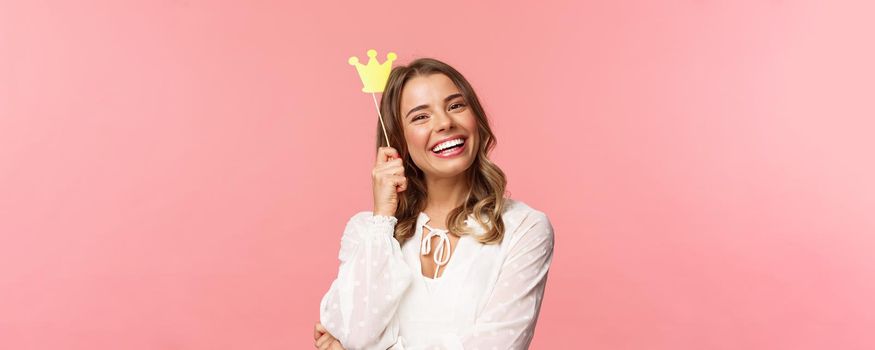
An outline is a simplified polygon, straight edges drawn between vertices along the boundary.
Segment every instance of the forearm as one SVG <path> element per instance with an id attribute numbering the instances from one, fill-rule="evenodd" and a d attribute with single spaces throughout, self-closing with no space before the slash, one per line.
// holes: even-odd
<path id="1" fill-rule="evenodd" d="M 347 245 L 347 256 L 343 257 L 337 278 L 322 301 L 320 311 L 320 320 L 327 330 L 347 348 L 354 349 L 375 347 L 384 349 L 393 343 L 397 335 L 397 322 L 392 322 L 401 297 L 411 281 L 409 269 L 401 256 L 400 246 L 393 236 L 395 219 L 386 217 L 365 217 L 359 229 L 364 232 L 355 239 L 348 239 L 341 244 Z"/>

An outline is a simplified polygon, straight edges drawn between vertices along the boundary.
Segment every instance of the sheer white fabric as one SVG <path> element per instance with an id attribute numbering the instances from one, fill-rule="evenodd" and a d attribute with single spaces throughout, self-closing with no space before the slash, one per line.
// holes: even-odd
<path id="1" fill-rule="evenodd" d="M 420 259 L 423 228 L 430 219 L 425 213 L 420 213 L 415 235 L 401 246 L 392 236 L 397 218 L 375 215 L 368 211 L 357 213 L 348 221 L 341 240 L 339 273 L 320 303 L 320 321 L 348 350 L 359 349 L 526 349 L 531 341 L 539 312 L 553 251 L 554 238 L 552 225 L 546 215 L 519 201 L 507 199 L 506 207 L 502 217 L 505 224 L 505 236 L 500 244 L 483 245 L 468 234 L 460 238 L 441 276 L 436 281 L 422 275 Z M 483 232 L 483 227 L 474 221 L 472 214 L 466 221 L 473 229 Z"/>

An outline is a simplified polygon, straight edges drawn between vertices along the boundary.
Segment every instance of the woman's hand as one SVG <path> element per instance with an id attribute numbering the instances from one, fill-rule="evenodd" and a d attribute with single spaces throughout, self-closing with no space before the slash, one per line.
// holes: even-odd
<path id="1" fill-rule="evenodd" d="M 345 350 L 337 339 L 332 336 L 321 324 L 317 322 L 315 326 L 314 334 L 315 344 L 315 348 L 322 350 Z"/>
<path id="2" fill-rule="evenodd" d="M 374 215 L 394 216 L 398 206 L 398 193 L 407 189 L 407 180 L 404 174 L 404 167 L 398 153 L 394 148 L 388 147 L 380 147 L 378 151 L 376 163 L 372 172 L 373 182 L 374 204 Z"/>

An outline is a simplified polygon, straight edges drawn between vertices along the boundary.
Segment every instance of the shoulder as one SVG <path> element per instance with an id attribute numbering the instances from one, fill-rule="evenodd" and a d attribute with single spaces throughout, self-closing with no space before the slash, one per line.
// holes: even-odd
<path id="1" fill-rule="evenodd" d="M 534 208 L 522 201 L 517 199 L 505 198 L 505 207 L 502 215 L 502 219 L 505 224 L 505 239 L 509 245 L 514 245 L 523 240 L 529 241 L 532 240 L 546 242 L 552 245 L 554 238 L 554 234 L 552 224 L 547 214 L 539 210 Z"/>
<path id="2" fill-rule="evenodd" d="M 355 213 L 349 218 L 348 223 L 358 223 L 367 221 L 369 218 L 373 216 L 373 212 L 371 211 L 360 211 Z"/>
<path id="3" fill-rule="evenodd" d="M 348 229 L 361 224 L 365 223 L 367 219 L 373 215 L 371 211 L 360 211 L 354 213 L 348 217 L 346 224 L 346 228 Z"/>
<path id="4" fill-rule="evenodd" d="M 511 228 L 511 226 L 518 226 L 528 224 L 537 224 L 547 226 L 551 226 L 550 220 L 546 213 L 532 207 L 523 201 L 516 199 L 506 198 L 502 217 L 506 224 L 506 228 Z"/>
<path id="5" fill-rule="evenodd" d="M 365 230 L 367 225 L 369 221 L 373 217 L 373 213 L 370 211 L 359 211 L 350 216 L 346 223 L 344 230 L 344 237 L 358 236 L 361 232 Z"/>

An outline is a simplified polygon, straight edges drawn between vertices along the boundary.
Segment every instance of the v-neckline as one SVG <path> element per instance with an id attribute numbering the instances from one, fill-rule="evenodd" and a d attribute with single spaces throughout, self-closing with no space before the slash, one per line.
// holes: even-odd
<path id="1" fill-rule="evenodd" d="M 430 277 L 423 274 L 423 270 L 421 250 L 424 234 L 425 225 L 429 222 L 430 218 L 425 212 L 420 212 L 420 215 L 418 219 L 416 234 L 418 243 L 416 251 L 417 253 L 416 259 L 418 267 L 419 275 L 426 279 L 430 280 L 423 283 L 432 282 L 439 282 L 443 281 L 447 278 L 447 274 L 450 270 L 450 266 L 456 266 L 454 264 L 456 253 L 461 245 L 465 236 L 457 236 L 459 237 L 456 243 L 455 250 L 450 243 L 450 258 L 444 266 L 443 265 L 444 270 L 439 277 L 435 278 Z M 433 250 L 431 254 L 435 254 Z"/>

